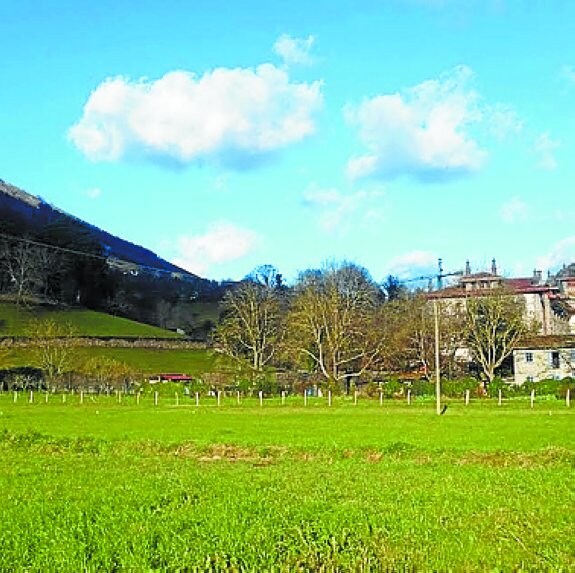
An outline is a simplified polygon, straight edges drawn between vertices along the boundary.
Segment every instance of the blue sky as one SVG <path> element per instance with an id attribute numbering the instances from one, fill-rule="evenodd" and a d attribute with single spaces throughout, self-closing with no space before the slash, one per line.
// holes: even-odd
<path id="1" fill-rule="evenodd" d="M 87 221 L 144 246 L 198 274 L 214 279 L 241 278 L 258 264 L 274 264 L 288 278 L 330 260 L 351 260 L 366 267 L 377 281 L 391 273 L 406 277 L 432 272 L 441 256 L 446 270 L 459 270 L 469 258 L 473 271 L 489 268 L 492 256 L 506 275 L 530 274 L 535 267 L 552 271 L 575 260 L 575 39 L 575 2 L 568 0 L 392 0 L 317 1 L 121 0 L 92 2 L 8 0 L 0 4 L 3 46 L 0 52 L 0 177 Z"/>

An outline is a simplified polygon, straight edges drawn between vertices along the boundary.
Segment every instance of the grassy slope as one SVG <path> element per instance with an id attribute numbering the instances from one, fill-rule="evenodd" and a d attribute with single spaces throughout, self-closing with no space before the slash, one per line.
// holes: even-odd
<path id="1" fill-rule="evenodd" d="M 27 324 L 33 319 L 50 317 L 59 322 L 71 324 L 79 336 L 108 337 L 159 338 L 181 338 L 177 334 L 171 331 L 95 311 L 80 309 L 61 310 L 48 307 L 41 307 L 23 308 L 11 303 L 1 302 L 0 307 L 0 336 L 25 336 Z"/>
<path id="2" fill-rule="evenodd" d="M 72 309 L 66 311 L 40 307 L 30 309 L 20 308 L 13 304 L 2 302 L 0 306 L 0 336 L 26 336 L 26 327 L 30 320 L 49 316 L 58 321 L 71 323 L 78 335 L 85 337 L 123 337 L 148 339 L 161 338 L 182 339 L 174 332 L 89 310 Z M 114 348 L 94 347 L 82 347 L 75 350 L 75 362 L 79 364 L 94 356 L 103 356 L 123 362 L 145 375 L 161 372 L 180 372 L 193 375 L 219 370 L 223 359 L 210 351 L 199 349 Z M 20 366 L 38 366 L 37 359 L 32 350 L 27 348 L 10 348 L 0 353 L 0 368 Z"/>
<path id="3" fill-rule="evenodd" d="M 305 408 L 268 400 L 262 409 L 254 401 L 237 407 L 231 399 L 219 408 L 205 398 L 199 408 L 191 405 L 176 407 L 166 401 L 154 408 L 148 399 L 139 404 L 100 397 L 81 406 L 77 401 L 27 404 L 23 399 L 14 405 L 7 395 L 0 397 L 0 487 L 4 494 L 0 515 L 4 528 L 0 567 L 32 570 L 145 570 L 252 571 L 452 570 L 456 571 L 571 570 L 575 567 L 575 496 L 574 451 L 570 434 L 575 422 L 575 410 L 552 400 L 530 409 L 527 401 L 507 403 L 500 409 L 492 403 L 452 404 L 445 417 L 434 416 L 431 402 L 406 407 L 393 402 L 379 408 L 377 400 L 357 406 L 341 400 L 331 409 L 317 400 Z"/>

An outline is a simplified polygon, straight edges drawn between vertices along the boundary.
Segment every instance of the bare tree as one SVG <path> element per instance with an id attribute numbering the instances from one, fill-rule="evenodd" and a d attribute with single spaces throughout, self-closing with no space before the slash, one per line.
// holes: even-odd
<path id="1" fill-rule="evenodd" d="M 216 330 L 215 339 L 226 354 L 242 361 L 248 361 L 252 370 L 260 373 L 273 359 L 280 341 L 283 335 L 280 297 L 276 289 L 271 286 L 250 280 L 247 280 L 225 295 L 223 303 L 224 313 L 221 321 Z"/>
<path id="2" fill-rule="evenodd" d="M 245 279 L 257 283 L 274 290 L 280 291 L 285 288 L 282 275 L 275 266 L 268 264 L 257 266 Z"/>
<path id="3" fill-rule="evenodd" d="M 534 326 L 525 322 L 524 315 L 524 303 L 506 291 L 502 291 L 484 296 L 466 299 L 466 311 L 465 334 L 466 343 L 474 360 L 478 363 L 488 384 L 494 379 L 496 371 L 507 357 L 511 355 L 519 340 L 534 330 Z"/>
<path id="4" fill-rule="evenodd" d="M 39 282 L 38 271 L 38 255 L 36 247 L 24 242 L 4 240 L 0 246 L 0 259 L 2 262 L 3 269 L 7 276 L 11 287 L 16 296 L 16 303 L 21 304 L 25 301 L 26 297 L 32 295 Z"/>
<path id="5" fill-rule="evenodd" d="M 76 334 L 71 324 L 62 324 L 51 318 L 35 319 L 28 324 L 27 331 L 36 361 L 45 374 L 49 385 L 55 384 L 66 371 L 70 370 L 75 358 L 75 351 L 77 344 Z"/>
<path id="6" fill-rule="evenodd" d="M 389 300 L 379 308 L 377 323 L 377 330 L 384 343 L 381 349 L 381 360 L 383 368 L 389 372 L 408 373 L 417 373 L 431 382 L 435 373 L 435 338 L 434 317 L 432 301 L 422 293 L 405 293 L 399 298 Z M 440 327 L 439 346 L 440 370 L 443 375 L 451 375 L 457 368 L 456 352 L 462 345 L 464 315 L 457 305 L 438 304 Z"/>
<path id="7" fill-rule="evenodd" d="M 96 384 L 99 389 L 112 387 L 119 388 L 126 385 L 135 378 L 136 374 L 135 370 L 125 363 L 114 359 L 101 356 L 96 356 L 89 359 L 80 366 L 79 372 L 84 378 L 84 379 Z"/>
<path id="8" fill-rule="evenodd" d="M 302 273 L 296 286 L 288 318 L 289 346 L 293 354 L 310 360 L 315 368 L 330 382 L 338 382 L 346 378 L 357 378 L 373 367 L 379 359 L 384 341 L 375 328 L 377 320 L 377 308 L 381 301 L 381 293 L 365 269 L 350 263 L 328 265 L 320 270 L 312 270 Z"/>
<path id="9" fill-rule="evenodd" d="M 171 318 L 174 309 L 174 305 L 169 301 L 165 299 L 161 299 L 156 302 L 156 319 L 159 326 L 163 328 L 168 328 L 169 322 Z"/>

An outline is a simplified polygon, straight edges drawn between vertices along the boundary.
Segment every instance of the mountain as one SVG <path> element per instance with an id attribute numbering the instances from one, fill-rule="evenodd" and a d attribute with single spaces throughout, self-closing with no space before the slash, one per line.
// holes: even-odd
<path id="1" fill-rule="evenodd" d="M 62 210 L 47 203 L 39 197 L 33 195 L 0 179 L 0 222 L 3 223 L 0 231 L 19 236 L 25 233 L 37 234 L 40 230 L 48 225 L 56 223 L 66 223 L 81 229 L 84 233 L 101 246 L 103 254 L 110 259 L 108 264 L 122 268 L 122 262 L 134 263 L 132 267 L 128 266 L 125 268 L 136 268 L 140 267 L 151 272 L 160 272 L 177 273 L 181 276 L 198 281 L 205 280 L 161 258 L 150 250 L 113 235 Z"/>
<path id="2" fill-rule="evenodd" d="M 0 295 L 19 303 L 35 303 L 89 308 L 165 328 L 183 330 L 195 339 L 205 339 L 219 316 L 219 302 L 230 285 L 199 277 L 163 259 L 150 250 L 125 240 L 80 219 L 15 186 L 0 180 Z"/>

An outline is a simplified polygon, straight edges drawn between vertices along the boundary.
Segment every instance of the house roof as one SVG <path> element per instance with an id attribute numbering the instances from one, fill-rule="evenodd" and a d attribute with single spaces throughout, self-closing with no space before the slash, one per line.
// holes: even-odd
<path id="1" fill-rule="evenodd" d="M 460 286 L 467 283 L 480 282 L 485 282 L 484 279 L 490 278 L 501 283 L 502 287 L 507 289 L 514 294 L 525 294 L 548 293 L 552 296 L 560 291 L 558 287 L 547 284 L 535 284 L 533 277 L 506 278 L 488 273 L 475 273 L 475 274 L 463 276 L 460 280 L 460 285 L 447 287 L 443 289 L 429 293 L 427 298 L 434 299 L 458 298 L 482 296 L 486 296 L 494 292 L 494 289 L 488 289 L 482 288 L 471 289 Z"/>
<path id="2" fill-rule="evenodd" d="M 534 336 L 527 337 L 520 341 L 515 349 L 524 350 L 567 349 L 575 348 L 575 335 L 536 335 Z"/>
<path id="3" fill-rule="evenodd" d="M 493 274 L 489 272 L 477 272 L 479 273 L 474 273 L 462 276 L 460 280 L 462 282 L 469 282 L 484 279 L 501 280 L 502 277 Z"/>
<path id="4" fill-rule="evenodd" d="M 154 376 L 151 378 L 160 378 L 161 380 L 172 381 L 179 381 L 192 380 L 193 378 L 185 374 L 166 373 L 162 373 Z"/>

